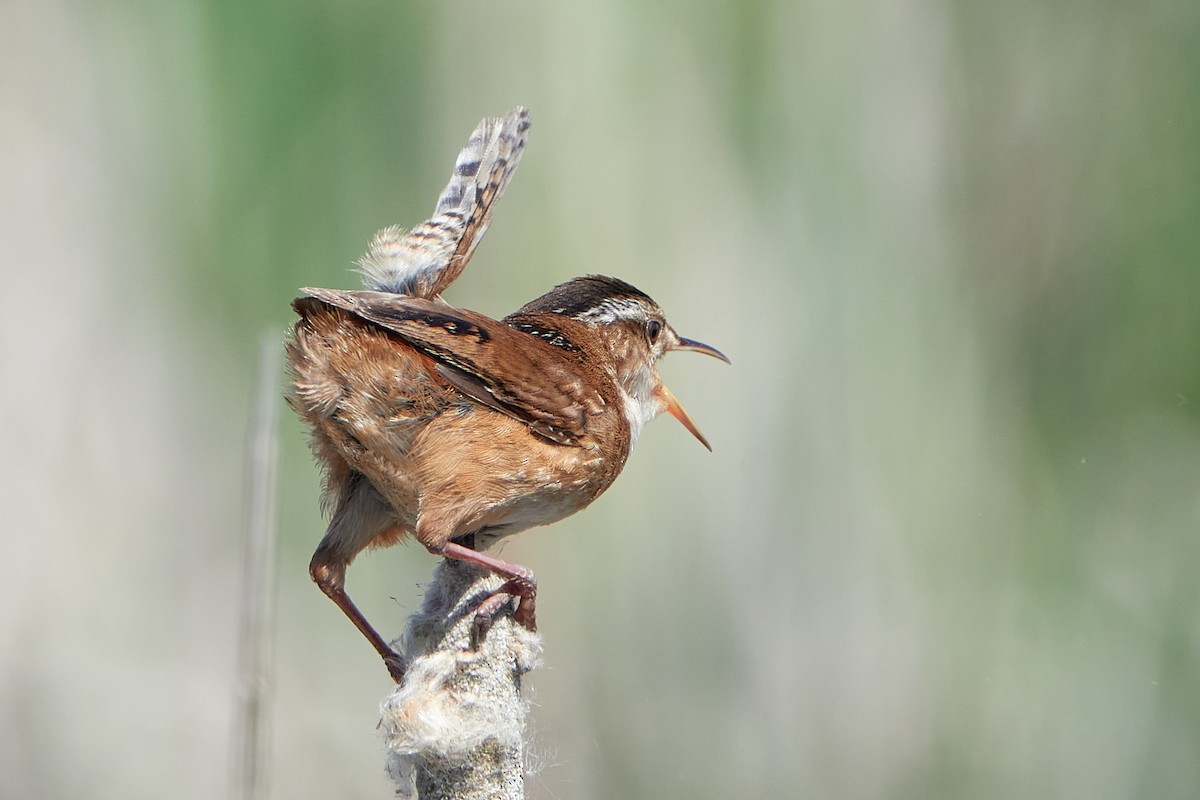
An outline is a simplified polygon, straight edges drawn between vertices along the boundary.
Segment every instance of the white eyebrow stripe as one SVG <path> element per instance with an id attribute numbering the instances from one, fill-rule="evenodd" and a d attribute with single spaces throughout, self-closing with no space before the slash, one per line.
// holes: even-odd
<path id="1" fill-rule="evenodd" d="M 644 304 L 635 299 L 623 298 L 608 298 L 596 306 L 575 314 L 575 318 L 584 321 L 597 321 L 603 323 L 610 323 L 619 320 L 637 320 L 647 316 L 647 311 Z"/>

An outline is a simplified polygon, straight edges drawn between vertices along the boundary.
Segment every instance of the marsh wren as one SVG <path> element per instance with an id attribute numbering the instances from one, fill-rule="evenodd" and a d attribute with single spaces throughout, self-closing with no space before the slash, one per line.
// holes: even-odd
<path id="1" fill-rule="evenodd" d="M 484 567 L 506 580 L 476 611 L 476 625 L 482 632 L 505 602 L 518 598 L 514 621 L 534 630 L 536 582 L 530 570 L 483 552 L 498 539 L 564 518 L 585 507 L 610 486 L 622 468 L 645 423 L 666 410 L 708 448 L 708 443 L 657 374 L 656 361 L 669 350 L 692 350 L 729 361 L 713 347 L 677 336 L 652 298 L 617 278 L 590 275 L 563 283 L 501 320 L 448 305 L 439 295 L 464 269 L 521 157 L 529 124 L 528 110 L 519 107 L 505 117 L 482 120 L 461 152 L 431 219 L 408 232 L 393 226 L 377 232 L 360 262 L 366 290 L 309 289 L 292 304 L 300 317 L 286 346 L 293 384 L 287 400 L 312 429 L 311 448 L 324 470 L 323 505 L 332 518 L 310 564 L 311 577 L 371 642 L 398 683 L 403 677 L 404 663 L 352 602 L 343 587 L 347 567 L 362 549 L 393 544 L 412 534 L 430 553 Z"/>

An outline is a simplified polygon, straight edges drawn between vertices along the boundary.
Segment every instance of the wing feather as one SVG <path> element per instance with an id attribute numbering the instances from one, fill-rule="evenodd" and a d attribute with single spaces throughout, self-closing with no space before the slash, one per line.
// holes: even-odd
<path id="1" fill-rule="evenodd" d="M 566 445 L 581 445 L 589 432 L 588 419 L 603 410 L 604 400 L 596 390 L 587 388 L 579 377 L 581 353 L 556 347 L 531 334 L 518 330 L 473 312 L 454 308 L 441 301 L 379 292 L 305 288 L 309 296 L 350 313 L 390 331 L 408 345 L 435 361 L 437 373 L 458 391 L 477 402 L 529 425 L 532 431 L 549 440 Z"/>

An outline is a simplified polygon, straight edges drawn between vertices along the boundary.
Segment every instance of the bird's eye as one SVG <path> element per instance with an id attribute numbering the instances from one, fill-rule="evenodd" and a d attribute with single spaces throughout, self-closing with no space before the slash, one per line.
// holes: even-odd
<path id="1" fill-rule="evenodd" d="M 661 330 L 662 325 L 657 319 L 651 319 L 646 324 L 646 329 L 647 335 L 651 343 L 656 342 Z"/>

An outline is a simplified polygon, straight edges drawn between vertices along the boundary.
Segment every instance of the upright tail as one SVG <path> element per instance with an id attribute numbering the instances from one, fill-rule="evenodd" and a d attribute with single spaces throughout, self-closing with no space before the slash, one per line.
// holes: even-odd
<path id="1" fill-rule="evenodd" d="M 357 261 L 368 289 L 425 298 L 436 298 L 463 270 L 488 226 L 493 204 L 503 193 L 521 158 L 530 124 L 529 111 L 523 107 L 518 107 L 504 117 L 486 118 L 481 121 L 458 156 L 450 181 L 440 195 L 432 217 L 407 233 L 400 226 L 390 226 L 377 232 L 370 242 L 367 253 Z"/>

